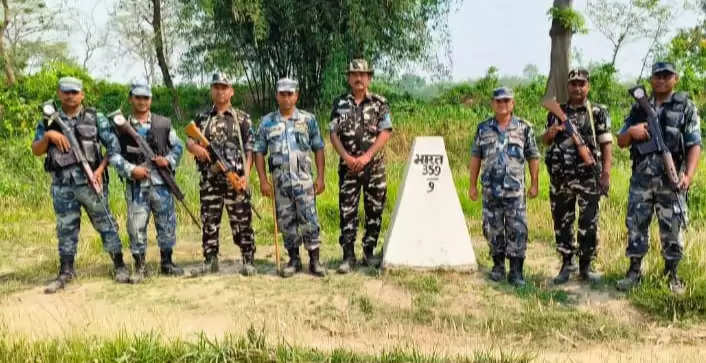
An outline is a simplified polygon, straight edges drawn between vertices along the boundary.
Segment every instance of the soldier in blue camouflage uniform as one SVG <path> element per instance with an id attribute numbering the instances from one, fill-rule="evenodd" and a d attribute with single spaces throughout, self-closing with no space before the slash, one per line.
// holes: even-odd
<path id="1" fill-rule="evenodd" d="M 309 253 L 309 269 L 312 274 L 322 277 L 326 275 L 326 269 L 319 263 L 320 231 L 315 200 L 315 196 L 320 194 L 325 190 L 324 176 L 325 160 L 324 145 L 317 122 L 313 114 L 296 108 L 296 103 L 299 97 L 297 81 L 285 78 L 278 81 L 276 98 L 280 109 L 263 117 L 258 129 L 254 148 L 255 154 L 255 162 L 263 195 L 275 198 L 277 222 L 283 234 L 284 243 L 290 258 L 289 262 L 281 272 L 283 277 L 289 277 L 303 268 L 299 255 L 299 248 L 302 242 Z M 274 184 L 274 190 L 267 178 L 264 157 L 269 152 L 268 163 Z M 317 178 L 313 180 L 310 154 L 313 150 L 317 168 Z"/>
<path id="2" fill-rule="evenodd" d="M 52 175 L 51 191 L 57 223 L 58 249 L 60 261 L 59 276 L 46 287 L 45 293 L 53 293 L 62 288 L 75 277 L 74 263 L 80 229 L 81 207 L 86 211 L 95 229 L 100 233 L 104 250 L 109 253 L 114 262 L 116 282 L 129 282 L 129 272 L 123 261 L 122 248 L 114 218 L 107 209 L 108 185 L 108 175 L 104 174 L 107 162 L 101 155 L 101 144 L 107 149 L 106 158 L 113 163 L 120 150 L 118 139 L 112 131 L 108 120 L 94 109 L 81 106 L 84 97 L 82 81 L 72 77 L 65 77 L 59 80 L 57 95 L 61 103 L 61 109 L 48 118 L 44 118 L 38 123 L 32 147 L 33 154 L 37 156 L 47 154 L 44 165 L 46 171 Z M 58 117 L 71 128 L 82 147 L 82 151 L 94 172 L 96 178 L 102 186 L 104 200 L 101 200 L 89 184 L 88 178 L 70 150 L 69 141 L 57 124 L 51 121 Z"/>
<path id="3" fill-rule="evenodd" d="M 619 290 L 628 290 L 641 280 L 641 261 L 649 247 L 649 235 L 648 231 L 652 216 L 656 212 L 659 226 L 663 257 L 665 261 L 664 273 L 668 279 L 670 290 L 677 294 L 682 294 L 685 290 L 684 284 L 677 276 L 678 265 L 683 256 L 684 244 L 682 230 L 687 219 L 685 195 L 694 177 L 700 156 L 701 147 L 700 119 L 696 107 L 685 92 L 673 92 L 678 79 L 674 65 L 666 62 L 658 62 L 653 65 L 651 83 L 653 94 L 649 101 L 658 114 L 664 140 L 671 153 L 677 171 L 681 179 L 678 186 L 680 192 L 674 192 L 666 175 L 660 152 L 642 155 L 636 150 L 636 144 L 649 140 L 650 136 L 647 128 L 645 112 L 635 103 L 618 136 L 618 145 L 623 148 L 630 146 L 633 169 L 630 186 L 626 223 L 628 231 L 628 242 L 626 254 L 630 259 L 630 266 L 625 278 L 617 283 Z M 681 199 L 684 210 L 679 207 L 680 203 L 677 198 Z"/>
<path id="4" fill-rule="evenodd" d="M 354 268 L 356 263 L 354 246 L 358 227 L 358 208 L 361 187 L 364 194 L 365 226 L 365 234 L 362 241 L 364 256 L 363 265 L 375 267 L 379 266 L 379 258 L 373 256 L 382 225 L 382 215 L 386 201 L 387 189 L 383 148 L 392 133 L 392 124 L 389 106 L 384 97 L 371 93 L 368 89 L 373 73 L 366 60 L 354 59 L 350 64 L 347 73 L 351 91 L 334 101 L 330 125 L 330 136 L 332 144 L 340 156 L 339 171 L 339 207 L 341 235 L 339 241 L 343 250 L 343 261 L 338 269 L 338 273 L 348 273 Z"/>
<path id="5" fill-rule="evenodd" d="M 167 168 L 174 174 L 183 153 L 183 144 L 172 127 L 170 119 L 151 112 L 152 93 L 148 84 L 136 83 L 131 86 L 129 97 L 133 112 L 128 118 L 128 122 L 148 143 L 153 152 L 157 155 L 153 160 L 146 160 L 138 146 L 130 136 L 118 133 L 121 146 L 121 153 L 115 166 L 121 177 L 126 182 L 125 197 L 127 204 L 127 227 L 135 268 L 131 281 L 136 283 L 142 281 L 146 276 L 145 258 L 147 243 L 147 228 L 151 213 L 153 214 L 161 260 L 160 272 L 167 275 L 183 275 L 183 270 L 172 262 L 172 253 L 176 240 L 176 224 L 175 203 L 168 187 L 155 167 Z"/>
<path id="6" fill-rule="evenodd" d="M 254 262 L 255 247 L 250 196 L 246 191 L 236 191 L 228 182 L 225 175 L 217 166 L 215 157 L 211 157 L 208 150 L 189 138 L 187 142 L 187 149 L 195 156 L 201 176 L 200 186 L 201 214 L 203 226 L 202 240 L 205 263 L 200 272 L 218 272 L 219 233 L 223 207 L 227 209 L 234 242 L 240 248 L 243 261 L 242 274 L 248 276 L 256 273 Z M 197 126 L 215 149 L 226 159 L 228 169 L 235 171 L 237 175 L 247 181 L 251 170 L 253 144 L 254 140 L 250 116 L 245 112 L 232 107 L 231 101 L 234 91 L 226 76 L 220 73 L 215 73 L 211 82 L 211 96 L 214 106 L 209 110 L 198 115 L 195 120 Z"/>
<path id="7" fill-rule="evenodd" d="M 568 81 L 569 101 L 560 107 L 590 150 L 593 159 L 597 164 L 590 166 L 580 157 L 576 146 L 570 135 L 564 132 L 565 126 L 557 116 L 550 112 L 547 119 L 546 131 L 542 136 L 543 141 L 548 147 L 545 160 L 550 178 L 550 199 L 557 249 L 562 258 L 562 265 L 560 271 L 554 280 L 555 285 L 568 282 L 572 268 L 572 258 L 578 251 L 579 261 L 579 276 L 582 280 L 596 282 L 600 279 L 600 275 L 592 271 L 591 263 L 595 256 L 597 248 L 599 216 L 599 202 L 602 193 L 608 193 L 610 172 L 612 162 L 611 151 L 612 138 L 608 110 L 603 106 L 592 106 L 587 98 L 590 89 L 589 72 L 581 68 L 570 70 Z M 578 225 L 578 236 L 575 240 L 574 229 L 577 203 L 579 212 Z M 578 249 L 575 243 L 578 238 Z"/>
<path id="8" fill-rule="evenodd" d="M 512 90 L 502 87 L 493 91 L 492 106 L 495 116 L 479 124 L 476 133 L 471 150 L 469 197 L 474 201 L 478 199 L 477 181 L 482 163 L 483 167 L 481 178 L 483 196 L 483 232 L 489 243 L 490 253 L 494 263 L 490 276 L 491 280 L 498 281 L 505 277 L 505 258 L 510 259 L 510 271 L 507 281 L 516 286 L 524 286 L 523 269 L 528 233 L 526 211 L 525 188 L 525 160 L 529 161 L 531 184 L 528 197 L 535 198 L 538 192 L 538 177 L 539 153 L 531 126 L 525 121 L 513 115 L 514 101 Z"/>

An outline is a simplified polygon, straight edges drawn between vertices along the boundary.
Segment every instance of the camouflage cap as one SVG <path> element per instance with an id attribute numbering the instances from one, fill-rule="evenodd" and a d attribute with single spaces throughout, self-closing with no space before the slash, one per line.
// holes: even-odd
<path id="1" fill-rule="evenodd" d="M 657 73 L 664 72 L 668 72 L 676 74 L 676 68 L 673 63 L 661 61 L 654 63 L 654 64 L 652 68 L 652 73 L 653 75 Z"/>
<path id="2" fill-rule="evenodd" d="M 58 88 L 63 92 L 67 92 L 74 91 L 78 92 L 82 91 L 83 84 L 81 80 L 73 77 L 62 77 L 58 82 Z"/>
<path id="3" fill-rule="evenodd" d="M 218 84 L 227 85 L 231 85 L 231 84 L 228 78 L 224 73 L 218 72 L 213 74 L 211 82 L 211 86 Z"/>
<path id="4" fill-rule="evenodd" d="M 583 68 L 574 68 L 569 72 L 568 77 L 568 82 L 574 81 L 577 80 L 589 82 L 589 72 L 587 69 Z"/>
<path id="5" fill-rule="evenodd" d="M 493 100 L 508 99 L 513 99 L 514 97 L 514 93 L 512 89 L 503 86 L 498 88 L 494 89 L 492 94 Z"/>
<path id="6" fill-rule="evenodd" d="M 349 63 L 349 67 L 346 73 L 360 72 L 365 73 L 373 74 L 374 73 L 372 68 L 370 67 L 368 62 L 364 59 L 354 59 Z"/>
<path id="7" fill-rule="evenodd" d="M 295 80 L 286 77 L 281 79 L 277 82 L 277 92 L 296 92 L 298 88 L 298 82 Z"/>
<path id="8" fill-rule="evenodd" d="M 131 86 L 130 95 L 135 96 L 152 97 L 151 89 L 149 85 L 145 82 L 135 82 L 131 84 Z"/>

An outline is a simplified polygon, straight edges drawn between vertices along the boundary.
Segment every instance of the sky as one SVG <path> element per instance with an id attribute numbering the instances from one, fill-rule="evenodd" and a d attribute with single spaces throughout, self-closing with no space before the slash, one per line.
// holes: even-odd
<path id="1" fill-rule="evenodd" d="M 548 34 L 550 22 L 546 13 L 551 6 L 553 0 L 462 0 L 458 8 L 449 15 L 450 44 L 451 48 L 450 66 L 451 76 L 455 82 L 483 76 L 491 65 L 497 67 L 503 76 L 520 75 L 527 64 L 535 64 L 541 73 L 548 74 L 550 42 Z M 116 62 L 114 57 L 99 54 L 90 62 L 89 67 L 94 76 L 120 82 L 127 82 L 141 77 L 141 63 L 135 60 L 125 59 Z M 578 50 L 584 63 L 606 61 L 611 58 L 611 43 L 601 34 L 588 21 L 589 34 L 576 34 L 573 38 L 573 48 Z M 642 60 L 648 46 L 646 41 L 626 45 L 618 56 L 617 67 L 624 77 L 635 77 L 639 74 Z M 108 22 L 108 12 L 118 0 L 50 0 L 49 3 L 59 1 L 72 4 L 93 13 L 96 24 L 103 26 Z M 698 21 L 697 14 L 683 11 L 672 28 L 676 29 L 693 26 Z M 574 0 L 574 8 L 585 14 L 587 0 Z M 71 54 L 82 54 L 82 48 L 78 41 L 70 45 Z"/>

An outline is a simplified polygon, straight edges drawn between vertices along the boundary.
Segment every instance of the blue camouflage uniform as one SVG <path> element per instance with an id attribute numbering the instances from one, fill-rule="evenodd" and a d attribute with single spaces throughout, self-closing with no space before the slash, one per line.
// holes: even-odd
<path id="1" fill-rule="evenodd" d="M 500 129 L 495 119 L 491 118 L 479 124 L 471 150 L 471 155 L 480 158 L 482 162 L 481 178 L 483 201 L 483 232 L 489 243 L 491 256 L 501 255 L 513 258 L 524 258 L 527 244 L 527 233 L 525 187 L 525 160 L 538 159 L 540 156 L 531 126 L 525 121 L 513 116 L 505 131 Z"/>
<path id="2" fill-rule="evenodd" d="M 114 253 L 121 253 L 121 244 L 114 218 L 110 213 L 106 213 L 106 207 L 92 188 L 80 165 L 69 155 L 71 151 L 63 153 L 54 145 L 50 143 L 45 162 L 45 168 L 52 176 L 51 192 L 56 219 L 56 225 L 58 241 L 58 251 L 60 256 L 76 256 L 80 226 L 81 206 L 86 211 L 94 228 L 100 233 L 105 252 Z M 70 117 L 59 109 L 57 116 L 74 130 L 86 156 L 93 169 L 101 162 L 100 143 L 106 148 L 109 161 L 112 165 L 119 157 L 120 145 L 106 117 L 92 109 L 82 108 L 76 117 Z M 62 131 L 59 127 L 41 119 L 36 128 L 34 142 L 41 140 L 48 130 Z M 108 196 L 108 171 L 106 167 L 103 177 L 103 196 L 106 203 Z"/>
<path id="3" fill-rule="evenodd" d="M 120 176 L 126 181 L 125 198 L 127 202 L 127 226 L 132 254 L 145 254 L 147 242 L 147 227 L 150 218 L 150 214 L 154 214 L 154 219 L 157 236 L 157 242 L 160 249 L 172 249 L 176 242 L 176 224 L 175 203 L 168 187 L 152 162 L 144 161 L 138 148 L 133 145 L 126 145 L 121 152 L 114 165 Z M 160 151 L 156 145 L 150 145 L 155 154 L 162 155 L 169 163 L 170 172 L 174 173 L 179 163 L 183 153 L 183 144 L 177 135 L 174 129 L 170 127 L 168 133 L 168 150 Z M 154 118 L 161 116 L 150 113 L 147 122 L 143 123 L 130 116 L 128 120 L 137 133 L 149 142 L 152 138 L 150 134 Z M 138 182 L 132 178 L 132 172 L 137 165 L 127 159 L 140 160 L 149 171 L 149 177 Z M 123 141 L 124 145 L 130 141 Z"/>
<path id="4" fill-rule="evenodd" d="M 681 216 L 688 221 L 687 210 L 680 210 L 677 198 L 681 198 L 682 204 L 686 207 L 684 194 L 674 192 L 666 175 L 660 152 L 640 156 L 636 146 L 637 142 L 631 145 L 632 173 L 630 184 L 626 222 L 628 233 L 627 257 L 641 258 L 647 253 L 649 246 L 648 229 L 654 213 L 656 211 L 659 226 L 662 249 L 662 254 L 665 260 L 677 261 L 682 258 L 684 244 L 682 230 Z M 665 144 L 670 150 L 678 173 L 684 173 L 686 166 L 686 153 L 689 148 L 701 145 L 700 120 L 697 109 L 686 93 L 673 93 L 661 106 L 655 109 L 658 115 Z M 620 132 L 621 134 L 634 125 L 645 122 L 647 118 L 641 108 L 635 103 Z M 654 109 L 655 103 L 653 97 L 649 100 Z"/>
<path id="5" fill-rule="evenodd" d="M 324 149 L 324 143 L 321 137 L 319 127 L 313 114 L 297 109 L 289 119 L 284 120 L 279 112 L 273 112 L 263 117 L 257 132 L 254 147 L 256 153 L 269 154 L 268 161 L 270 173 L 273 177 L 276 193 L 275 198 L 278 224 L 283 235 L 286 250 L 298 249 L 303 240 L 306 249 L 311 251 L 318 248 L 320 244 L 319 234 L 320 230 L 315 201 L 314 180 L 312 174 L 312 161 L 309 153 Z"/>

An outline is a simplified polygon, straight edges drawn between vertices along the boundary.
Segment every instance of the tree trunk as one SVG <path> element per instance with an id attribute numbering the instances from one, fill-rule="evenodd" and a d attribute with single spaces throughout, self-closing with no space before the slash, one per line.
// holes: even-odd
<path id="1" fill-rule="evenodd" d="M 5 48 L 4 39 L 4 34 L 10 20 L 10 11 L 7 0 L 2 0 L 3 11 L 4 13 L 2 25 L 0 25 L 0 55 L 3 60 L 7 86 L 12 86 L 16 83 L 16 79 L 11 59 Z"/>
<path id="2" fill-rule="evenodd" d="M 551 40 L 550 70 L 545 92 L 544 99 L 555 99 L 560 103 L 566 102 L 568 98 L 567 81 L 569 69 L 572 34 L 571 30 L 564 27 L 558 19 L 553 19 L 551 29 L 549 33 Z M 553 6 L 563 9 L 572 7 L 574 0 L 554 0 Z"/>
<path id="3" fill-rule="evenodd" d="M 178 93 L 173 83 L 169 70 L 164 51 L 164 47 L 162 29 L 161 4 L 161 0 L 152 0 L 153 8 L 153 20 L 152 24 L 154 33 L 154 40 L 155 52 L 165 85 L 171 91 L 174 110 L 177 120 L 184 120 L 184 116 L 179 103 Z"/>

